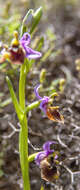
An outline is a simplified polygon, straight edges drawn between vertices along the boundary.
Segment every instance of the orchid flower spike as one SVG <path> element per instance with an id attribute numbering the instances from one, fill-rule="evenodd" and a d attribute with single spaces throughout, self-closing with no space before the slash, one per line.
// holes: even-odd
<path id="1" fill-rule="evenodd" d="M 20 65 L 24 63 L 24 58 L 32 59 L 36 59 L 41 57 L 43 55 L 40 52 L 33 50 L 29 47 L 30 41 L 31 43 L 31 38 L 29 33 L 27 33 L 27 32 L 23 34 L 22 38 L 19 41 L 18 37 L 18 33 L 16 30 L 14 33 L 14 37 L 11 43 L 11 45 L 8 49 L 8 46 L 7 48 L 3 47 L 5 48 L 1 51 L 1 54 L 0 63 L 2 63 L 6 61 L 7 60 L 14 64 L 18 64 Z"/>
<path id="2" fill-rule="evenodd" d="M 41 101 L 40 105 L 40 109 L 46 114 L 49 119 L 53 121 L 58 122 L 64 123 L 64 119 L 62 115 L 60 114 L 59 110 L 59 106 L 54 106 L 56 107 L 49 106 L 50 101 L 51 97 L 45 96 L 43 98 L 39 95 L 38 91 L 40 87 L 40 85 L 37 85 L 34 89 L 35 94 L 39 101 L 40 100 Z"/>

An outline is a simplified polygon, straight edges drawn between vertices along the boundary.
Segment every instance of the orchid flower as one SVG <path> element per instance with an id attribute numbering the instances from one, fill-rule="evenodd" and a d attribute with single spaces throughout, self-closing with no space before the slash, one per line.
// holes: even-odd
<path id="1" fill-rule="evenodd" d="M 43 98 L 39 95 L 38 90 L 40 87 L 40 85 L 37 85 L 34 89 L 35 94 L 37 98 L 41 101 L 40 104 L 40 109 L 46 114 L 49 119 L 53 121 L 58 122 L 64 123 L 64 119 L 62 115 L 60 114 L 59 110 L 59 106 L 54 106 L 56 107 L 49 106 L 50 101 L 51 97 L 45 96 Z"/>
<path id="2" fill-rule="evenodd" d="M 11 46 L 9 48 L 5 46 L 4 45 L 4 49 L 1 52 L 0 64 L 1 63 L 2 63 L 6 61 L 7 60 L 11 61 L 10 62 L 14 64 L 18 64 L 20 65 L 24 63 L 24 58 L 32 59 L 36 59 L 41 57 L 42 55 L 41 53 L 30 48 L 29 45 L 31 41 L 31 39 L 30 34 L 26 32 L 26 34 L 25 32 L 20 40 L 18 38 L 18 34 L 15 30 L 14 35 L 14 37 L 11 43 Z"/>
<path id="3" fill-rule="evenodd" d="M 40 167 L 41 171 L 41 178 L 45 180 L 46 181 L 54 182 L 54 181 L 58 179 L 60 175 L 59 170 L 59 166 L 58 168 L 59 164 L 58 157 L 59 153 L 54 151 L 54 149 L 50 149 L 50 147 L 51 145 L 57 143 L 53 141 L 48 141 L 44 144 L 43 145 L 43 151 L 38 153 L 35 157 L 35 161 L 38 166 Z"/>
<path id="4" fill-rule="evenodd" d="M 48 141 L 44 144 L 43 145 L 43 151 L 38 153 L 35 158 L 35 161 L 38 166 L 40 166 L 40 162 L 43 160 L 45 159 L 43 158 L 46 158 L 54 152 L 54 149 L 50 149 L 50 147 L 52 144 L 56 144 L 56 142 L 52 141 Z M 55 159 L 57 159 L 57 155 L 56 154 Z"/>

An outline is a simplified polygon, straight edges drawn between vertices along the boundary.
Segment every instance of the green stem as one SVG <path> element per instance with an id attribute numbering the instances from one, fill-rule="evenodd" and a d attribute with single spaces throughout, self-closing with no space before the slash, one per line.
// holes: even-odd
<path id="1" fill-rule="evenodd" d="M 29 175 L 29 171 L 28 156 L 28 129 L 26 116 L 25 114 L 23 121 L 19 124 L 21 124 L 21 128 L 19 138 L 19 145 L 20 159 L 22 174 L 23 178 L 23 182 L 24 190 L 30 190 Z"/>
<path id="2" fill-rule="evenodd" d="M 41 184 L 41 189 L 39 190 L 44 190 L 43 184 L 42 186 Z"/>
<path id="3" fill-rule="evenodd" d="M 28 131 L 27 118 L 25 113 L 24 112 L 24 116 L 23 118 L 20 122 L 21 128 L 19 138 L 19 147 L 20 157 L 21 171 L 22 169 L 23 182 L 24 190 L 30 190 L 29 175 L 29 171 L 28 156 Z M 25 111 L 25 85 L 27 72 L 26 68 L 26 64 L 24 63 L 21 67 L 20 75 L 19 88 L 19 100 L 21 108 Z"/>
<path id="4" fill-rule="evenodd" d="M 25 113 L 27 113 L 31 110 L 35 108 L 39 107 L 41 101 L 36 101 L 32 103 L 25 108 Z"/>
<path id="5" fill-rule="evenodd" d="M 23 110 L 25 107 L 25 88 L 26 74 L 26 66 L 24 63 L 21 67 L 20 74 L 19 87 L 19 99 L 20 105 L 22 108 Z"/>
<path id="6" fill-rule="evenodd" d="M 28 156 L 28 161 L 29 163 L 33 161 L 35 158 L 35 157 L 39 152 L 32 154 Z"/>

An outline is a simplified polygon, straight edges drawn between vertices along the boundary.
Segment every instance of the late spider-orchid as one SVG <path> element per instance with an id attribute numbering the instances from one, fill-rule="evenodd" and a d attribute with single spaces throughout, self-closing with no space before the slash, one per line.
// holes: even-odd
<path id="1" fill-rule="evenodd" d="M 62 115 L 60 114 L 59 110 L 59 106 L 55 106 L 55 107 L 49 105 L 51 97 L 46 96 L 42 97 L 39 95 L 38 90 L 40 87 L 40 85 L 37 85 L 34 89 L 35 94 L 37 98 L 41 101 L 40 105 L 40 109 L 46 114 L 49 119 L 55 121 L 55 122 L 59 122 L 64 123 L 64 119 Z"/>
<path id="2" fill-rule="evenodd" d="M 26 32 L 26 34 L 25 32 L 19 41 L 18 36 L 18 34 L 15 30 L 14 35 L 14 37 L 11 43 L 11 46 L 9 47 L 3 45 L 4 47 L 4 48 L 1 52 L 0 64 L 1 63 L 2 63 L 6 61 L 7 60 L 14 64 L 18 64 L 20 65 L 24 63 L 24 59 L 26 58 L 31 59 L 36 59 L 41 57 L 42 55 L 41 53 L 30 48 L 29 45 L 31 41 L 31 39 L 30 34 Z"/>
<path id="3" fill-rule="evenodd" d="M 52 144 L 56 144 L 56 142 L 52 141 L 48 141 L 44 144 L 43 145 L 43 151 L 38 153 L 35 157 L 35 161 L 38 166 L 40 167 L 41 171 L 41 178 L 47 181 L 53 182 L 58 179 L 60 175 L 58 167 L 59 165 L 58 156 L 58 152 L 56 153 L 53 148 L 52 150 L 50 147 Z"/>

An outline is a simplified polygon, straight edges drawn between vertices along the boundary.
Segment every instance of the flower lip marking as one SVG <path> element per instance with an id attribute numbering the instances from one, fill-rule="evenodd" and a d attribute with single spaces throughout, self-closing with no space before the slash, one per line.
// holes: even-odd
<path id="1" fill-rule="evenodd" d="M 50 159 L 46 158 L 43 159 L 45 160 L 42 160 L 40 164 L 41 174 L 41 178 L 45 180 L 45 181 L 54 182 L 56 181 L 54 180 L 57 180 L 59 178 L 60 174 L 59 169 L 59 163 L 58 160 L 55 160 L 53 157 L 48 158 Z M 58 164 L 56 164 L 56 161 L 58 162 Z"/>
<path id="2" fill-rule="evenodd" d="M 64 119 L 62 115 L 61 115 L 59 111 L 59 107 L 57 106 L 55 107 L 48 107 L 46 113 L 49 119 L 50 118 L 52 120 L 58 122 L 56 121 L 63 123 L 64 125 Z"/>

